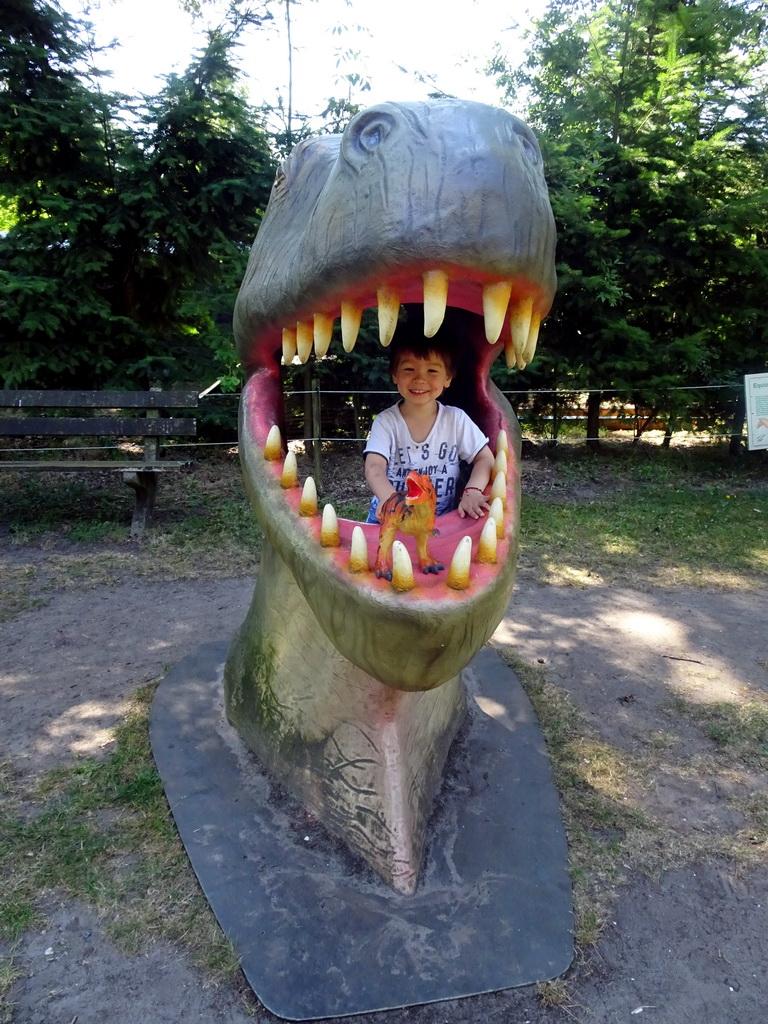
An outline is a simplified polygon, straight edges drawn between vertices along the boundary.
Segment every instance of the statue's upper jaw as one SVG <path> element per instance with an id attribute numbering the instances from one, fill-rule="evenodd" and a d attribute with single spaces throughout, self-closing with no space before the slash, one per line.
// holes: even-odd
<path id="1" fill-rule="evenodd" d="M 538 144 L 529 127 L 508 112 L 476 103 L 446 100 L 434 103 L 383 103 L 353 117 L 342 136 L 324 136 L 300 142 L 280 169 L 249 262 L 235 310 L 235 334 L 246 373 L 270 363 L 276 351 L 305 361 L 313 347 L 319 357 L 327 351 L 334 317 L 341 317 L 345 350 L 353 348 L 361 309 L 378 306 L 383 345 L 390 341 L 399 303 L 424 303 L 426 334 L 435 334 L 447 305 L 485 316 L 488 341 L 503 340 L 509 365 L 523 366 L 532 356 L 540 321 L 549 312 L 556 286 L 554 266 L 555 230 Z"/>
<path id="2" fill-rule="evenodd" d="M 296 358 L 303 364 L 312 354 L 321 359 L 328 352 L 336 318 L 340 321 L 343 350 L 348 353 L 355 348 L 363 309 L 377 308 L 380 343 L 387 347 L 393 336 L 401 305 L 412 304 L 424 305 L 424 336 L 433 337 L 443 324 L 447 308 L 463 309 L 483 317 L 485 336 L 490 345 L 502 341 L 508 368 L 523 369 L 531 360 L 535 352 L 541 320 L 549 310 L 552 300 L 549 289 L 524 276 L 493 277 L 478 267 L 440 266 L 399 268 L 388 272 L 383 267 L 369 278 L 347 283 L 345 288 L 318 294 L 313 305 L 306 299 L 276 322 L 262 324 L 251 336 L 251 344 L 246 348 L 241 344 L 244 357 L 252 367 L 268 365 L 277 353 L 287 365 Z"/>

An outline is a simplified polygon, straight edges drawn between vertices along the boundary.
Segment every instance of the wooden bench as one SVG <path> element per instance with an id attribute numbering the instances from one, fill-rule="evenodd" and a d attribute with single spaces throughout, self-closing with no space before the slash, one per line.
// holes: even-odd
<path id="1" fill-rule="evenodd" d="M 191 460 L 169 460 L 162 458 L 161 440 L 173 437 L 192 437 L 196 435 L 196 420 L 189 416 L 167 415 L 171 410 L 197 409 L 198 393 L 190 390 L 166 391 L 157 389 L 146 391 L 0 391 L 0 409 L 14 410 L 13 414 L 0 417 L 0 435 L 15 437 L 142 439 L 144 453 L 133 458 L 129 455 L 101 460 L 86 460 L 75 457 L 62 458 L 67 449 L 56 450 L 56 458 L 40 457 L 28 458 L 26 451 L 0 461 L 0 470 L 21 472 L 28 471 L 68 472 L 99 471 L 121 472 L 123 480 L 135 491 L 135 504 L 130 534 L 132 538 L 140 538 L 151 517 L 154 504 L 158 473 L 187 466 Z"/>

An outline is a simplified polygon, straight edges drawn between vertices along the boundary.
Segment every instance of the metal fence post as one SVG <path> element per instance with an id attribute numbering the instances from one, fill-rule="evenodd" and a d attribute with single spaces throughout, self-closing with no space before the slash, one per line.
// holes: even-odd
<path id="1" fill-rule="evenodd" d="M 311 407 L 312 411 L 312 434 L 314 439 L 313 452 L 315 475 L 315 483 L 319 492 L 323 492 L 322 449 L 322 441 L 321 395 L 319 382 L 316 378 L 312 383 Z"/>

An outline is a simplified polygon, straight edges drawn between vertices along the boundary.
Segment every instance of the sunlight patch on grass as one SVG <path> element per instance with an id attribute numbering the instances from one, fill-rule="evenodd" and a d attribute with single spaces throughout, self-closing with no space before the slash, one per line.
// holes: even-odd
<path id="1" fill-rule="evenodd" d="M 545 560 L 541 566 L 542 581 L 552 585 L 557 585 L 583 589 L 592 586 L 598 586 L 605 582 L 604 578 L 590 570 L 560 563 Z"/>
<path id="2" fill-rule="evenodd" d="M 585 784 L 604 796 L 614 800 L 625 800 L 630 789 L 629 780 L 634 773 L 624 754 L 620 753 L 616 748 L 587 736 L 571 741 L 570 752 L 574 767 Z"/>
<path id="3" fill-rule="evenodd" d="M 686 566 L 658 566 L 650 568 L 640 587 L 654 586 L 663 587 L 688 586 L 722 591 L 744 589 L 746 585 L 761 585 L 760 579 L 745 579 L 744 572 L 723 570 L 715 567 L 693 568 Z"/>
<path id="4" fill-rule="evenodd" d="M 521 528 L 521 545 L 526 559 L 535 563 L 543 581 L 554 582 L 583 573 L 582 579 L 601 577 L 606 581 L 642 579 L 653 584 L 661 580 L 700 586 L 713 584 L 720 588 L 732 586 L 738 576 L 764 585 L 768 579 L 768 536 L 764 521 L 751 512 L 756 497 L 749 490 L 726 500 L 724 494 L 710 489 L 685 491 L 655 486 L 634 484 L 623 488 L 619 496 L 603 497 L 579 504 L 524 495 Z"/>
<path id="5" fill-rule="evenodd" d="M 625 537 L 620 539 L 605 540 L 602 546 L 602 549 L 606 555 L 633 555 L 637 553 L 638 547 L 637 543 L 632 541 Z"/>

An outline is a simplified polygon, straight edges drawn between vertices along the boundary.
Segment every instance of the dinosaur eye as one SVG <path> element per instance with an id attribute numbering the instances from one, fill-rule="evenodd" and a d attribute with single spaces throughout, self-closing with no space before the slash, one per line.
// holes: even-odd
<path id="1" fill-rule="evenodd" d="M 351 152 L 359 158 L 374 152 L 387 138 L 395 126 L 395 120 L 391 115 L 382 111 L 370 111 L 367 116 L 361 116 L 358 120 L 351 123 L 347 130 L 345 142 Z"/>
<path id="2" fill-rule="evenodd" d="M 371 150 L 377 146 L 382 140 L 383 135 L 382 126 L 379 124 L 375 124 L 368 127 L 361 132 L 359 139 L 360 145 L 365 149 Z"/>
<path id="3" fill-rule="evenodd" d="M 538 149 L 527 136 L 520 136 L 521 142 L 525 153 L 532 162 L 539 162 L 539 154 Z"/>
<path id="4" fill-rule="evenodd" d="M 541 163 L 541 155 L 537 143 L 527 132 L 520 130 L 516 130 L 515 132 L 526 156 L 532 163 L 537 164 Z"/>

